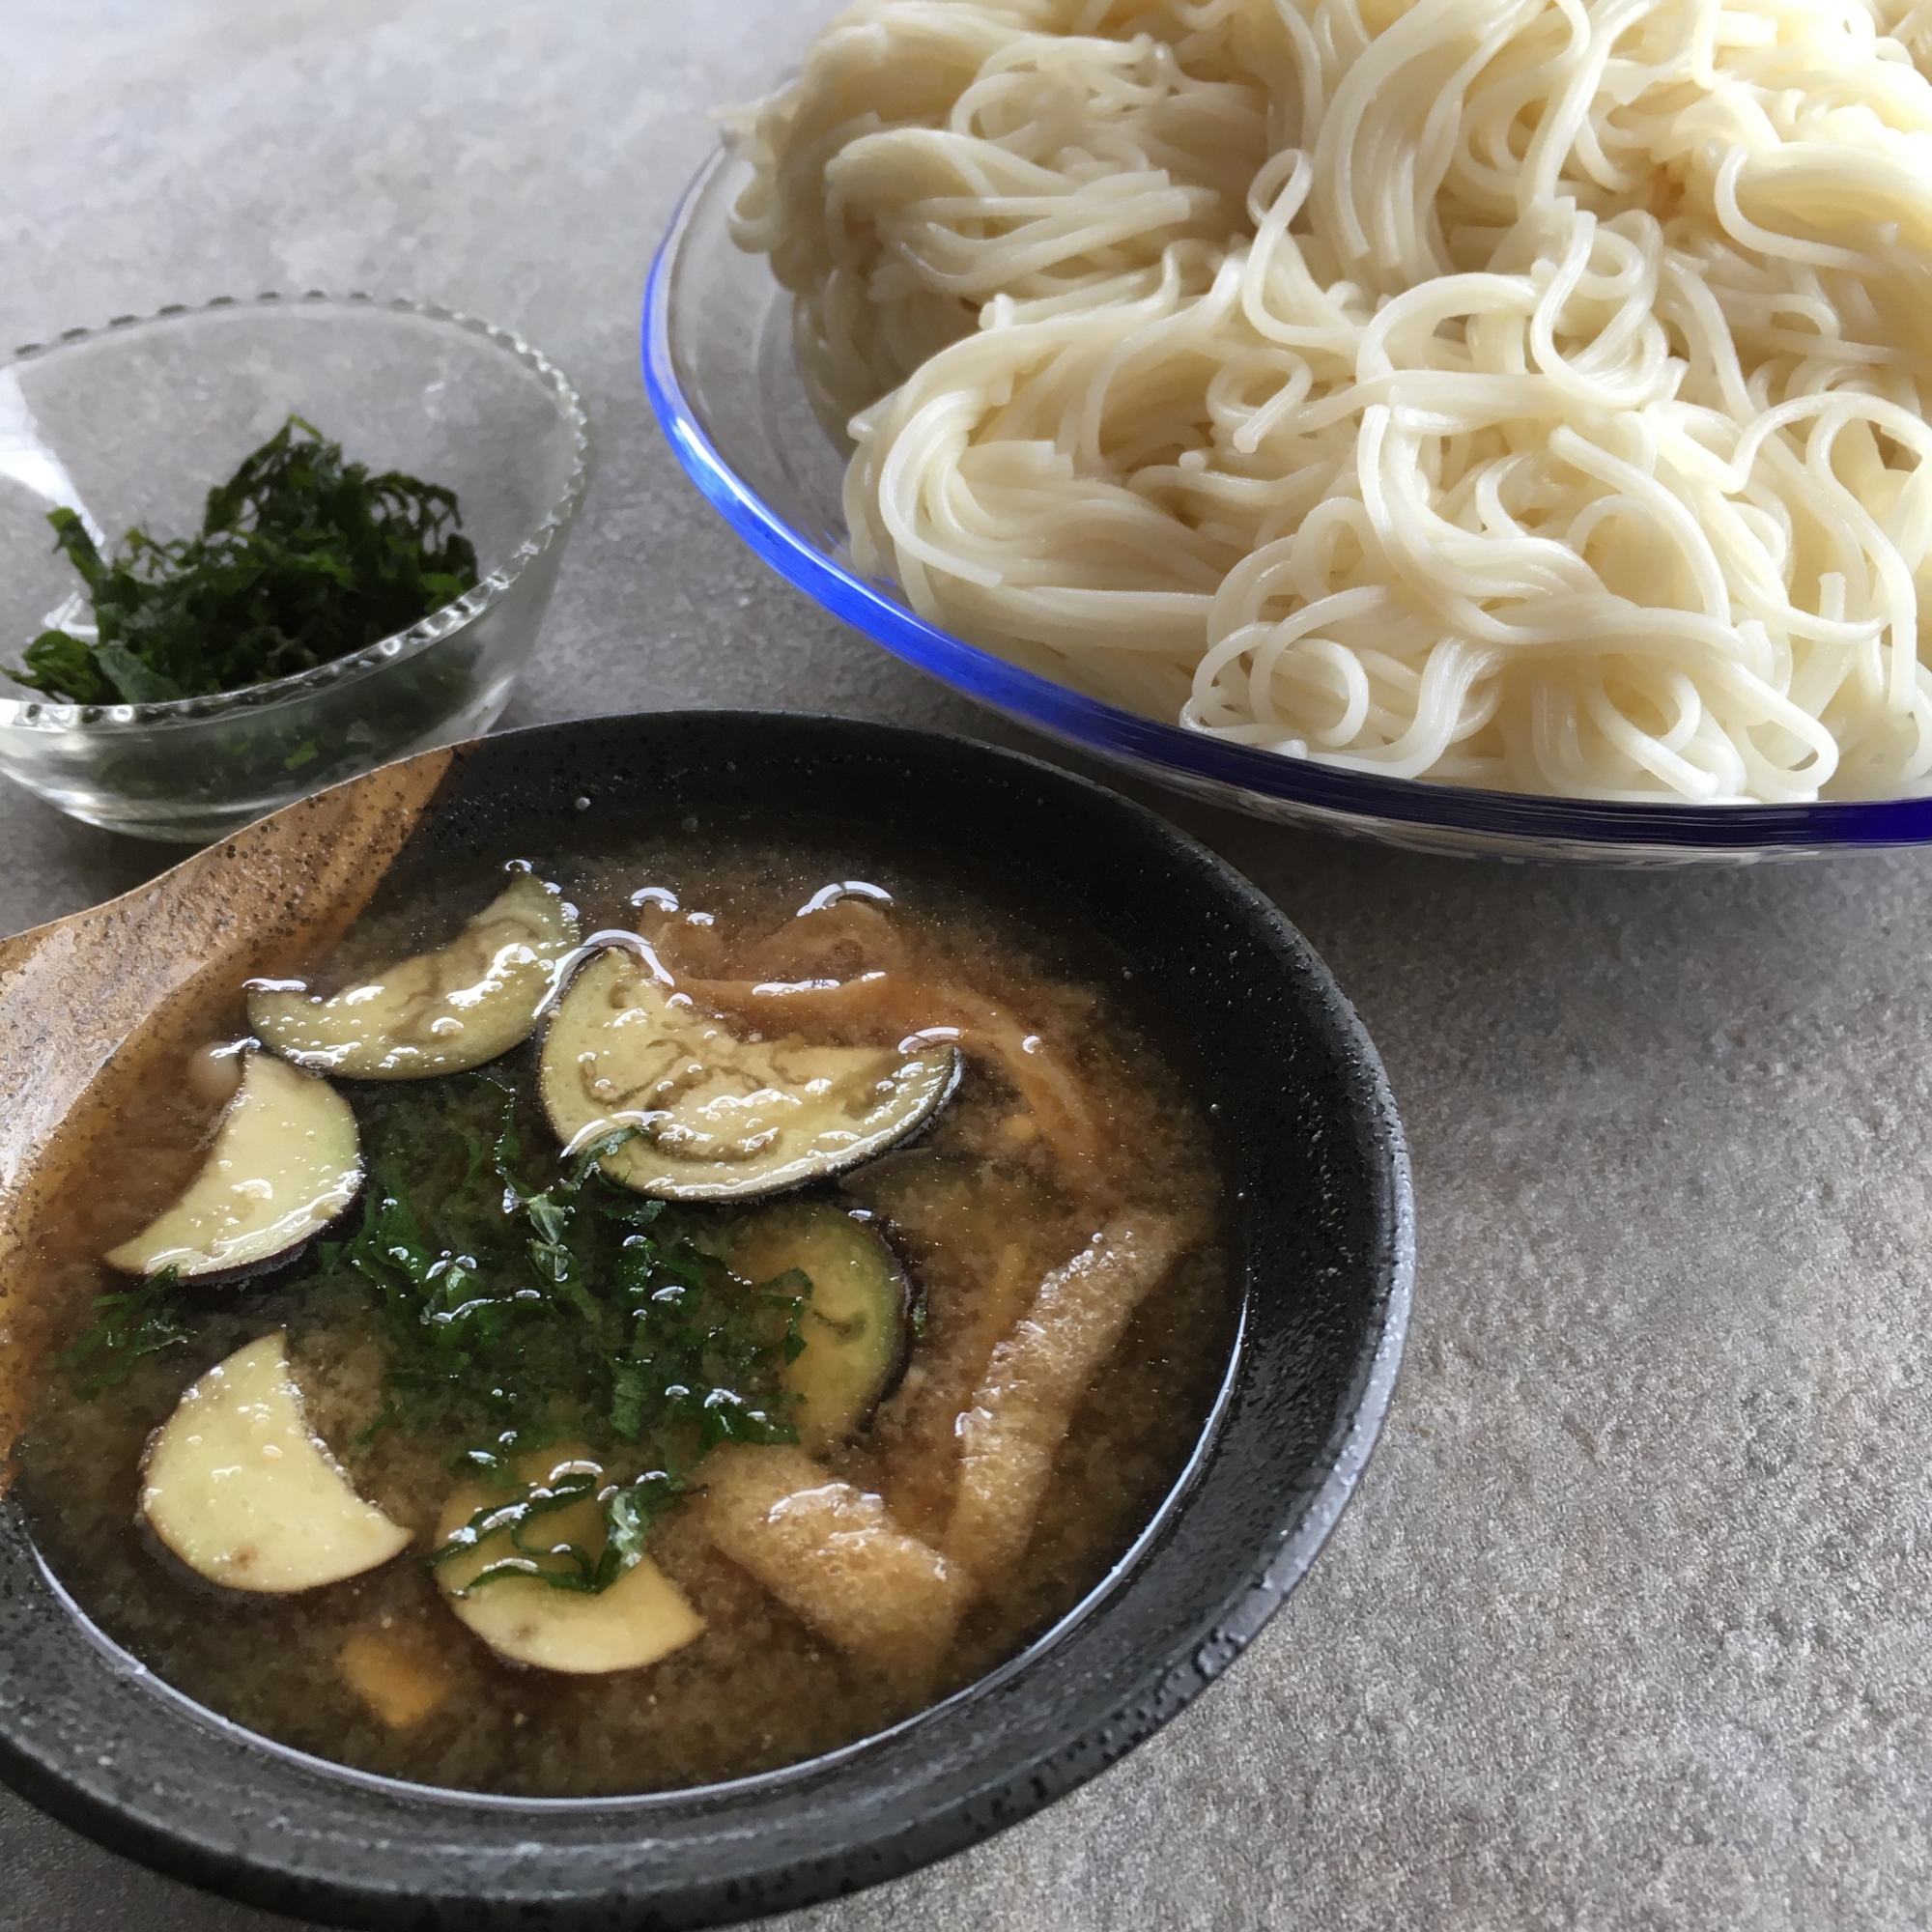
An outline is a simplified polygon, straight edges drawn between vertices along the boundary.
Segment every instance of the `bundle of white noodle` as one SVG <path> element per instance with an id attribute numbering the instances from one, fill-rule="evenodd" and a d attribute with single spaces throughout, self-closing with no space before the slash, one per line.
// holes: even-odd
<path id="1" fill-rule="evenodd" d="M 757 168 L 737 224 L 795 296 L 800 361 L 822 415 L 851 427 L 847 503 L 856 556 L 933 622 L 1090 694 L 1217 737 L 1369 773 L 1599 799 L 1777 802 L 1932 791 L 1932 675 L 1920 654 L 1920 605 L 1932 582 L 1932 87 L 1912 63 L 1932 33 L 1916 9 L 1807 0 L 862 0 L 821 33 L 796 84 L 740 118 L 734 136 Z"/>

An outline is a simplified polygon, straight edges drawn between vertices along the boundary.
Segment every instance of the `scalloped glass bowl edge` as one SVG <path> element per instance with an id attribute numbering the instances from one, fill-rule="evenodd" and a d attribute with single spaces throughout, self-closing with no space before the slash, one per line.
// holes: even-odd
<path id="1" fill-rule="evenodd" d="M 693 327 L 696 278 L 717 273 L 729 206 L 747 170 L 726 149 L 708 158 L 683 196 L 650 269 L 642 310 L 641 355 L 645 387 L 659 421 L 686 473 L 742 539 L 777 572 L 844 623 L 958 692 L 1034 731 L 1169 788 L 1269 821 L 1337 833 L 1424 853 L 1653 868 L 1736 865 L 1912 847 L 1932 841 L 1932 797 L 1778 806 L 1629 805 L 1477 790 L 1343 771 L 1212 739 L 1121 709 L 1022 668 L 926 623 L 884 587 L 857 575 L 829 518 L 815 536 L 749 479 L 745 429 L 705 404 L 706 395 L 756 396 L 762 377 L 756 331 Z M 779 419 L 768 406 L 755 431 L 775 449 L 817 431 L 796 408 Z M 769 307 L 783 298 L 765 270 Z"/>

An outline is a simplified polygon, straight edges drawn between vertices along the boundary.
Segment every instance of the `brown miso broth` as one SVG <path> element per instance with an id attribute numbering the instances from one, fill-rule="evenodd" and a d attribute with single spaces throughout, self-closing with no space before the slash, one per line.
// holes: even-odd
<path id="1" fill-rule="evenodd" d="M 692 1787 L 778 1768 L 873 1734 L 1009 1659 L 1072 1608 L 1126 1551 L 1186 1464 L 1227 1367 L 1235 1313 L 1205 1101 L 1157 1040 L 1160 989 L 1133 985 L 1100 933 L 1069 936 L 1001 889 L 827 840 L 769 848 L 688 837 L 530 864 L 576 910 L 582 933 L 634 932 L 695 1011 L 754 1046 L 800 1038 L 815 1047 L 961 1053 L 957 1088 L 917 1134 L 855 1167 L 771 1201 L 672 1204 L 639 1231 L 665 1255 L 724 1256 L 783 1201 L 828 1205 L 878 1238 L 913 1292 L 887 1392 L 843 1438 L 784 1449 L 747 1441 L 716 1451 L 741 1472 L 816 1465 L 810 1482 L 939 1581 L 947 1616 L 900 1643 L 868 1642 L 832 1594 L 781 1590 L 732 1554 L 726 1465 L 686 1445 L 686 1497 L 650 1520 L 643 1552 L 703 1627 L 654 1663 L 585 1675 L 506 1661 L 458 1617 L 430 1562 L 480 1426 L 467 1411 L 412 1420 L 381 1294 L 344 1257 L 384 1185 L 380 1151 L 411 1142 L 425 1107 L 478 1148 L 462 1187 L 501 1195 L 487 1159 L 520 1160 L 533 1189 L 567 1171 L 539 1101 L 542 1033 L 474 1071 L 412 1081 L 336 1078 L 373 1169 L 362 1198 L 291 1264 L 230 1286 L 185 1284 L 171 1306 L 192 1339 L 134 1361 L 123 1380 L 84 1394 L 108 1355 L 50 1365 L 17 1453 L 16 1493 L 48 1564 L 89 1617 L 172 1686 L 254 1732 L 348 1766 L 428 1784 L 549 1798 Z M 402 1553 L 346 1579 L 275 1595 L 211 1582 L 166 1547 L 140 1511 L 146 1447 L 203 1372 L 280 1329 L 304 1415 L 360 1495 L 411 1537 Z M 71 1212 L 38 1249 L 58 1342 L 71 1347 L 97 1319 L 95 1297 L 135 1286 L 95 1259 L 151 1223 L 194 1179 L 225 1102 L 218 1065 L 160 1067 L 114 1136 L 71 1175 Z M 366 915 L 311 978 L 325 994 L 447 940 L 505 884 L 481 859 Z M 546 1462 L 582 1450 L 604 1484 L 629 1483 L 645 1455 L 558 1399 L 525 1435 Z M 780 1317 L 812 1337 L 813 1302 L 781 1278 L 732 1305 L 761 1338 L 764 1387 L 791 1373 Z M 1065 1355 L 1061 1319 L 1115 1338 L 1059 1416 L 1029 1374 Z M 1156 1258 L 1123 1322 L 1101 1306 L 1132 1274 L 1108 1268 L 1137 1238 Z M 199 1037 L 216 1043 L 247 1033 L 239 986 Z M 593 1174 L 572 1211 L 642 1199 Z M 963 1492 L 964 1445 L 975 1445 L 980 1529 Z M 1043 1492 L 1026 1508 L 1028 1455 L 1051 1459 Z M 780 1428 L 804 1426 L 782 1391 L 760 1399 Z M 547 1605 L 561 1592 L 514 1579 L 490 1586 Z M 485 1127 L 514 1122 L 510 1155 Z M 456 1182 L 425 1213 L 455 1212 Z"/>

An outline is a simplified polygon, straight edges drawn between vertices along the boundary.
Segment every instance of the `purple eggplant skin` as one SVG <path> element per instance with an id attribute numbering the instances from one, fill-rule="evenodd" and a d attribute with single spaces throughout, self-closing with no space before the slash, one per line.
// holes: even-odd
<path id="1" fill-rule="evenodd" d="M 880 1407 L 897 1390 L 909 1367 L 923 1309 L 924 1292 L 901 1240 L 892 1232 L 887 1218 L 876 1210 L 858 1204 L 845 1195 L 838 1180 L 817 1180 L 776 1197 L 764 1197 L 747 1205 L 741 1219 L 752 1220 L 765 1208 L 790 1204 L 831 1207 L 866 1232 L 876 1245 L 887 1271 L 897 1287 L 896 1347 L 891 1360 L 871 1393 L 861 1416 L 848 1434 L 857 1435 L 869 1429 Z"/>
<path id="2" fill-rule="evenodd" d="M 900 1286 L 898 1331 L 899 1345 L 895 1356 L 854 1433 L 868 1431 L 880 1407 L 897 1391 L 910 1365 L 917 1333 L 923 1325 L 925 1296 L 903 1242 L 885 1216 L 870 1208 L 846 1207 L 847 1217 L 866 1228 L 880 1244 Z"/>
<path id="3" fill-rule="evenodd" d="M 878 1210 L 846 1202 L 849 1217 L 868 1227 L 886 1251 L 902 1285 L 898 1330 L 900 1342 L 897 1357 L 858 1428 L 868 1430 L 879 1408 L 895 1393 L 910 1366 L 914 1349 L 924 1328 L 928 1298 L 904 1236 L 888 1216 Z M 940 1101 L 921 1122 L 900 1141 L 831 1179 L 830 1193 L 842 1192 L 845 1183 L 878 1161 L 916 1150 L 960 1089 L 967 1065 L 964 1051 L 955 1050 L 952 1075 Z"/>

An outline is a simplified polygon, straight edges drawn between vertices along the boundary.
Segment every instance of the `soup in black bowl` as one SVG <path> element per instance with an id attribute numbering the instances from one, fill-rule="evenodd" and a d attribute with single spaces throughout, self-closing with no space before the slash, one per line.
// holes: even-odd
<path id="1" fill-rule="evenodd" d="M 49 1146 L 12 1262 L 42 1336 L 4 1536 L 6 1638 L 28 1666 L 0 1721 L 14 1781 L 110 1842 L 260 1902 L 362 1923 L 697 1922 L 773 1909 L 884 1875 L 994 1830 L 1120 1754 L 1220 1670 L 1305 1568 L 1360 1469 L 1392 1380 L 1406 1293 L 1409 1213 L 1400 1138 L 1371 1049 L 1324 974 L 1276 913 L 1209 856 L 1139 809 L 1028 759 L 922 735 L 825 720 L 675 714 L 514 733 L 451 757 L 354 923 L 224 952 L 166 1030 L 108 1065 L 112 1109 Z"/>

